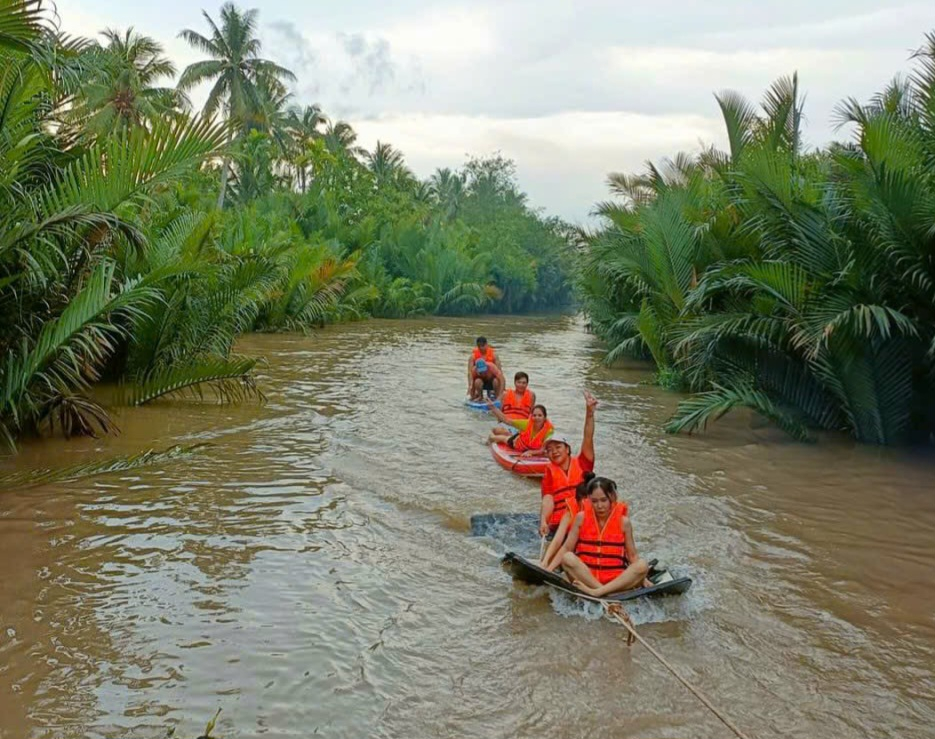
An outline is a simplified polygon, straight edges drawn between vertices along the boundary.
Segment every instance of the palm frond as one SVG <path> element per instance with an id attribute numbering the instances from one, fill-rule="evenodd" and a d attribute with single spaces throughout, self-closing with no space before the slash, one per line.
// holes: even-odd
<path id="1" fill-rule="evenodd" d="M 122 403 L 132 406 L 141 406 L 170 395 L 189 394 L 203 400 L 205 386 L 211 390 L 219 402 L 237 402 L 250 398 L 264 399 L 251 373 L 258 361 L 254 359 L 233 357 L 228 359 L 215 358 L 175 365 L 152 373 L 139 383 L 123 386 L 119 394 Z"/>
<path id="2" fill-rule="evenodd" d="M 791 415 L 777 407 L 766 393 L 755 389 L 751 383 L 740 383 L 730 386 L 723 386 L 715 384 L 712 390 L 694 395 L 680 403 L 675 415 L 665 427 L 668 433 L 692 432 L 705 429 L 709 422 L 715 421 L 734 408 L 744 407 L 754 411 L 765 417 L 798 441 L 809 441 L 810 437 L 807 427 Z"/>

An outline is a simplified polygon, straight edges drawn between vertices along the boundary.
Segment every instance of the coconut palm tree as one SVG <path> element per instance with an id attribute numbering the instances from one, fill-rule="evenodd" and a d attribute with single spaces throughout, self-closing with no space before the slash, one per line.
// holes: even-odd
<path id="1" fill-rule="evenodd" d="M 209 59 L 193 63 L 183 71 L 178 86 L 180 90 L 187 91 L 204 82 L 214 82 L 202 111 L 207 116 L 213 116 L 222 109 L 232 137 L 237 130 L 243 132 L 249 124 L 251 112 L 261 106 L 257 87 L 262 81 L 272 93 L 285 93 L 284 82 L 295 80 L 295 75 L 289 70 L 273 62 L 260 57 L 261 43 L 256 34 L 258 10 L 254 9 L 242 11 L 229 1 L 220 8 L 220 28 L 206 11 L 203 15 L 210 29 L 210 37 L 190 29 L 184 29 L 179 35 L 192 46 L 208 55 Z M 230 158 L 225 156 L 222 163 L 221 185 L 217 203 L 219 209 L 223 207 L 226 188 L 229 176 Z"/>
<path id="2" fill-rule="evenodd" d="M 324 135 L 324 139 L 326 147 L 331 153 L 335 153 L 345 152 L 355 157 L 366 155 L 366 151 L 362 148 L 356 145 L 357 135 L 352 126 L 344 120 L 339 120 L 335 122 L 327 121 Z"/>
<path id="3" fill-rule="evenodd" d="M 292 146 L 292 161 L 301 192 L 305 193 L 307 189 L 308 170 L 310 162 L 308 154 L 309 150 L 325 134 L 319 129 L 327 123 L 327 118 L 322 112 L 318 105 L 308 105 L 303 108 L 296 106 L 289 109 L 287 116 L 287 126 Z"/>
<path id="4" fill-rule="evenodd" d="M 387 143 L 377 141 L 374 151 L 364 154 L 367 167 L 374 176 L 378 186 L 383 186 L 392 183 L 398 183 L 404 180 L 408 182 L 415 178 L 406 166 L 403 154 Z"/>
<path id="5" fill-rule="evenodd" d="M 428 179 L 431 193 L 447 220 L 454 220 L 458 216 L 463 200 L 466 195 L 466 179 L 463 173 L 455 172 L 448 168 L 440 168 Z"/>
<path id="6" fill-rule="evenodd" d="M 160 80 L 173 77 L 176 73 L 175 65 L 165 56 L 163 46 L 150 37 L 135 33 L 132 27 L 123 32 L 108 28 L 100 34 L 106 39 L 106 45 L 94 47 L 89 53 L 99 56 L 99 71 L 81 86 L 80 92 L 82 103 L 77 109 L 78 115 L 84 117 L 83 125 L 98 135 L 106 135 L 123 128 L 142 125 L 187 103 L 182 94 L 173 88 L 157 86 Z"/>

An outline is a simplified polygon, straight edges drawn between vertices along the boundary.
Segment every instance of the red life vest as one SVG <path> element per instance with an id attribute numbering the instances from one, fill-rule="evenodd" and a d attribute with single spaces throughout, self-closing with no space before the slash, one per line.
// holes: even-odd
<path id="1" fill-rule="evenodd" d="M 517 419 L 525 419 L 530 418 L 532 411 L 532 394 L 527 390 L 521 397 L 516 394 L 515 390 L 512 389 L 505 392 L 502 399 L 502 412 L 509 417 Z"/>
<path id="2" fill-rule="evenodd" d="M 567 473 L 554 463 L 550 463 L 542 480 L 541 489 L 542 495 L 552 495 L 554 502 L 553 512 L 548 522 L 550 528 L 556 528 L 561 521 L 563 515 L 568 509 L 568 499 L 574 500 L 577 486 L 583 481 L 583 471 L 577 457 L 571 457 Z"/>
<path id="3" fill-rule="evenodd" d="M 528 423 L 525 429 L 518 434 L 513 443 L 513 448 L 518 451 L 536 450 L 541 449 L 550 434 L 554 428 L 551 422 L 546 419 L 541 429 L 533 437 L 533 425 L 531 419 Z"/>
<path id="4" fill-rule="evenodd" d="M 575 550 L 576 555 L 586 564 L 599 582 L 605 584 L 622 574 L 628 564 L 626 549 L 626 538 L 623 526 L 623 518 L 627 513 L 627 504 L 619 501 L 613 507 L 603 529 L 600 529 L 590 500 L 584 500 L 582 507 L 584 516 Z"/>

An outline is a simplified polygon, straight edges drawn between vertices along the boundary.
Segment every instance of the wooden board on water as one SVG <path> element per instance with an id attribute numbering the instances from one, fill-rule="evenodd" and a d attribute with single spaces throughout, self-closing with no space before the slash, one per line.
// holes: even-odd
<path id="1" fill-rule="evenodd" d="M 685 593 L 693 583 L 689 577 L 677 578 L 657 567 L 660 572 L 659 582 L 652 587 L 635 589 L 615 594 L 599 599 L 584 593 L 573 586 L 562 576 L 544 569 L 527 559 L 509 551 L 502 560 L 509 570 L 514 579 L 534 585 L 549 585 L 578 598 L 592 601 L 599 600 L 618 602 L 628 601 L 640 598 Z"/>

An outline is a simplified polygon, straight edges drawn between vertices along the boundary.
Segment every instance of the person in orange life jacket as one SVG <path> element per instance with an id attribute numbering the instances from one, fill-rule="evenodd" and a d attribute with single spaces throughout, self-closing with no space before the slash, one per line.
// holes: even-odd
<path id="1" fill-rule="evenodd" d="M 541 491 L 542 495 L 539 532 L 542 537 L 556 531 L 567 508 L 569 500 L 574 500 L 576 486 L 583 481 L 583 473 L 594 470 L 594 415 L 598 402 L 589 392 L 585 391 L 586 408 L 584 430 L 580 453 L 573 457 L 569 440 L 565 437 L 557 434 L 550 437 L 545 444 L 546 453 L 550 462 L 542 479 Z"/>
<path id="2" fill-rule="evenodd" d="M 528 388 L 529 382 L 528 373 L 520 371 L 514 375 L 514 389 L 506 391 L 502 397 L 502 413 L 512 419 L 524 420 L 530 418 L 533 408 L 536 404 L 536 394 Z"/>
<path id="3" fill-rule="evenodd" d="M 562 567 L 569 580 L 580 590 L 596 598 L 640 587 L 653 585 L 646 579 L 649 569 L 647 563 L 638 555 L 626 504 L 618 500 L 616 484 L 607 478 L 596 477 L 587 484 L 588 495 L 576 516 L 565 545 L 574 551 L 566 551 L 562 558 Z"/>
<path id="4" fill-rule="evenodd" d="M 494 394 L 497 399 L 502 395 L 505 385 L 499 359 L 494 349 L 488 343 L 486 338 L 482 336 L 476 339 L 476 347 L 473 351 L 468 363 L 468 393 L 472 400 L 478 401 L 482 399 L 485 392 Z"/>
<path id="5" fill-rule="evenodd" d="M 496 408 L 492 401 L 488 400 L 487 404 L 490 409 L 502 422 L 513 426 L 518 432 L 500 427 L 494 428 L 490 434 L 487 443 L 498 443 L 505 444 L 517 451 L 522 452 L 522 457 L 541 456 L 545 455 L 544 444 L 553 431 L 553 425 L 548 421 L 546 407 L 540 404 L 535 405 L 530 419 L 522 420 L 508 418 L 502 410 Z"/>
<path id="6" fill-rule="evenodd" d="M 488 363 L 483 359 L 478 359 L 474 364 L 474 373 L 473 384 L 470 396 L 473 401 L 482 401 L 485 396 L 496 400 L 500 399 L 505 384 L 502 372 L 495 364 Z"/>
<path id="7" fill-rule="evenodd" d="M 591 471 L 585 471 L 582 477 L 582 482 L 576 487 L 574 500 L 569 499 L 567 508 L 559 524 L 539 565 L 549 571 L 555 571 L 562 563 L 562 557 L 566 551 L 573 551 L 573 546 L 569 547 L 567 543 L 567 537 L 576 516 L 581 509 L 582 503 L 588 496 L 588 484 L 597 476 Z"/>

